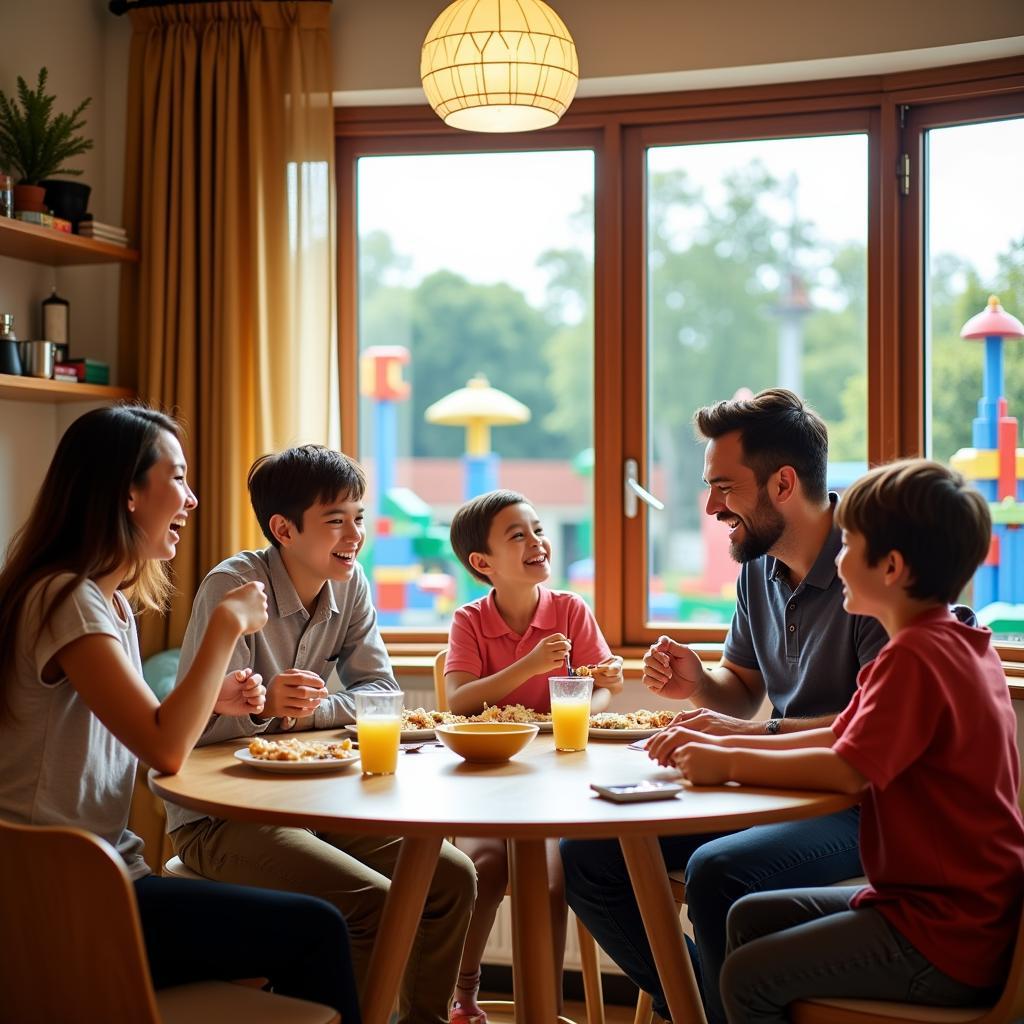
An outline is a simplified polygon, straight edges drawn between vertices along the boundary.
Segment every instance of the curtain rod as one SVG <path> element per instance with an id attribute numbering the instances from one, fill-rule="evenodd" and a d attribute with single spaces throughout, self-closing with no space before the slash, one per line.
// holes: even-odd
<path id="1" fill-rule="evenodd" d="M 126 0 L 109 0 L 108 5 L 109 11 L 116 16 L 121 16 L 132 10 L 154 7 L 196 5 L 206 3 L 220 2 L 217 0 L 134 0 L 130 2 Z M 294 2 L 324 2 L 324 0 L 294 0 Z"/>

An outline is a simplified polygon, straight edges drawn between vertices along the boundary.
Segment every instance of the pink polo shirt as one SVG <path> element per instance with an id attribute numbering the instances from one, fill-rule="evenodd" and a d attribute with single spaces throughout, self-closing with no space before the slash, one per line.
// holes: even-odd
<path id="1" fill-rule="evenodd" d="M 456 610 L 451 627 L 445 672 L 467 672 L 478 678 L 484 678 L 508 667 L 531 652 L 542 639 L 555 633 L 562 633 L 572 641 L 571 660 L 574 665 L 596 664 L 611 656 L 611 651 L 601 634 L 591 610 L 577 594 L 540 588 L 540 598 L 532 620 L 522 637 L 509 627 L 498 610 L 493 590 L 487 595 Z M 501 706 L 519 704 L 536 711 L 550 711 L 548 677 L 565 673 L 563 666 L 542 675 L 533 676 L 511 692 L 500 702 Z"/>

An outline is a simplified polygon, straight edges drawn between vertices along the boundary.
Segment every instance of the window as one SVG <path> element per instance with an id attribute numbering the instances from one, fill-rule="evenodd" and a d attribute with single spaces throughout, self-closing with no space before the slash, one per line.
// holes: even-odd
<path id="1" fill-rule="evenodd" d="M 705 514 L 706 489 L 702 486 L 703 444 L 693 441 L 692 412 L 701 405 L 774 386 L 787 387 L 806 398 L 826 420 L 830 434 L 830 488 L 839 490 L 867 469 L 866 358 L 867 135 L 860 134 L 653 146 L 646 153 L 647 480 L 666 506 L 663 511 L 649 511 L 647 623 L 729 624 L 734 608 L 737 567 L 728 554 L 727 527 Z"/>
<path id="2" fill-rule="evenodd" d="M 961 339 L 961 330 L 969 319 L 984 309 L 991 294 L 997 296 L 1006 311 L 1024 320 L 1024 200 L 1021 193 L 1021 167 L 1024 162 L 1024 116 L 992 121 L 925 128 L 923 138 L 926 445 L 928 454 L 961 470 L 992 502 L 996 536 L 989 562 L 980 569 L 965 598 L 974 606 L 982 623 L 1004 638 L 1024 641 L 1024 559 L 1018 551 L 1023 540 L 1024 475 L 1016 471 L 1019 457 L 1013 456 L 1012 480 L 1000 481 L 999 452 L 1022 444 L 1008 433 L 999 442 L 999 399 L 1006 399 L 1006 413 L 1018 423 L 1024 415 L 1024 352 L 1021 340 L 990 341 Z"/>
<path id="3" fill-rule="evenodd" d="M 370 475 L 368 541 L 361 559 L 373 584 L 375 602 L 382 627 L 446 630 L 454 607 L 487 592 L 454 558 L 447 537 L 451 517 L 463 500 L 499 487 L 520 491 L 535 503 L 552 542 L 552 585 L 589 595 L 593 588 L 591 472 L 593 464 L 593 150 L 576 149 L 505 153 L 365 155 L 356 169 L 358 243 L 359 457 Z"/>
<path id="4" fill-rule="evenodd" d="M 980 350 L 958 340 L 959 327 L 996 290 L 1007 310 L 1024 320 L 1024 217 L 1018 182 L 1024 159 L 1024 60 L 1012 60 L 887 76 L 672 95 L 579 99 L 557 128 L 525 136 L 469 135 L 448 130 L 427 109 L 337 111 L 341 400 L 343 443 L 369 463 L 376 493 L 406 488 L 422 501 L 373 512 L 393 517 L 374 538 L 401 537 L 406 557 L 369 550 L 368 563 L 382 581 L 409 584 L 411 568 L 446 596 L 395 619 L 406 631 L 391 641 L 442 643 L 449 604 L 468 595 L 444 543 L 448 518 L 465 494 L 462 429 L 426 424 L 425 408 L 478 373 L 532 408 L 527 426 L 495 428 L 492 438 L 503 467 L 500 482 L 534 496 L 561 551 L 555 582 L 590 593 L 604 634 L 618 649 L 638 654 L 665 629 L 690 642 L 720 642 L 726 633 L 736 569 L 701 508 L 702 446 L 694 442 L 689 418 L 698 405 L 774 384 L 796 386 L 825 417 L 831 434 L 830 485 L 841 490 L 865 465 L 928 451 L 945 460 L 970 442 L 968 423 L 980 392 Z M 359 357 L 388 345 L 408 350 L 397 381 L 411 388 L 386 423 L 369 394 L 357 395 Z M 1021 415 L 1024 358 L 1010 342 L 1004 359 L 1010 413 Z M 663 513 L 640 502 L 635 517 L 625 516 L 627 467 L 632 463 L 639 484 L 665 501 Z M 511 475 L 521 459 L 554 473 L 539 488 Z M 489 322 L 479 306 L 500 298 L 502 312 Z M 534 339 L 511 357 L 508 338 Z M 384 474 L 377 450 L 394 453 Z M 434 494 L 444 463 L 444 494 Z"/>

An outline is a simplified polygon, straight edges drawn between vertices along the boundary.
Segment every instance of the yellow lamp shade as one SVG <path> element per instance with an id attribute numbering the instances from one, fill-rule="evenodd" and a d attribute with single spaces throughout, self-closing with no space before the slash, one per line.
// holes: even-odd
<path id="1" fill-rule="evenodd" d="M 421 79 L 428 102 L 446 124 L 463 130 L 482 132 L 513 132 L 533 130 L 556 124 L 575 95 L 579 74 L 577 54 L 571 35 L 559 16 L 542 0 L 456 0 L 440 14 L 428 32 L 421 51 Z"/>

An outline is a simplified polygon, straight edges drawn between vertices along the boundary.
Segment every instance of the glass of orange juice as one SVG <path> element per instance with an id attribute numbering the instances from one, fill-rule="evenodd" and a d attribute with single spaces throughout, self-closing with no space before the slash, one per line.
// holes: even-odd
<path id="1" fill-rule="evenodd" d="M 354 694 L 359 751 L 363 773 L 372 775 L 383 774 L 393 774 L 396 770 L 400 739 L 404 693 L 396 691 L 362 691 Z"/>
<path id="2" fill-rule="evenodd" d="M 579 751 L 586 749 L 589 733 L 590 708 L 593 682 L 591 677 L 579 676 L 558 676 L 549 678 L 554 742 L 558 751 Z"/>

